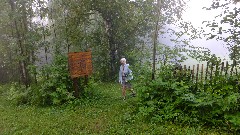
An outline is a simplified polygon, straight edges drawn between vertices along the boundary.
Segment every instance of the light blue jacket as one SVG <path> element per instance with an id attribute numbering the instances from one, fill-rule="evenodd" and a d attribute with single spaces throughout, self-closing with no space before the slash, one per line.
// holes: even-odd
<path id="1" fill-rule="evenodd" d="M 123 71 L 126 76 L 127 74 L 126 79 L 126 81 L 132 80 L 133 78 L 132 72 L 129 68 L 129 64 L 125 64 L 124 67 L 124 72 L 123 69 L 123 65 L 120 66 L 119 73 L 119 83 L 121 83 L 122 85 L 123 80 L 122 79 Z"/>

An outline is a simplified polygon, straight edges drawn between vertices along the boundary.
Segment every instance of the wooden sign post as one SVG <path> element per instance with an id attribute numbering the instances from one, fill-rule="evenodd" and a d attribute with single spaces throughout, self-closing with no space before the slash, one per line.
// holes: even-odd
<path id="1" fill-rule="evenodd" d="M 89 52 L 72 52 L 68 53 L 68 61 L 70 73 L 72 80 L 73 78 L 74 95 L 76 97 L 80 96 L 79 95 L 78 78 L 82 76 L 85 76 L 85 79 L 88 75 L 92 74 L 92 60 L 91 51 L 87 51 Z"/>

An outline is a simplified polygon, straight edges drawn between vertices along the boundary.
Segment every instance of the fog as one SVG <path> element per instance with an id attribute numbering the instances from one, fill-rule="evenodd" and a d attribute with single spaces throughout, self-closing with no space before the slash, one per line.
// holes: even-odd
<path id="1" fill-rule="evenodd" d="M 216 9 L 212 10 L 207 10 L 203 8 L 206 7 L 210 7 L 213 1 L 209 0 L 189 0 L 189 2 L 187 2 L 187 7 L 185 11 L 182 16 L 184 21 L 186 21 L 191 22 L 191 23 L 194 27 L 199 29 L 202 27 L 205 31 L 211 33 L 210 28 L 207 28 L 203 21 L 210 21 L 215 20 L 220 22 L 220 18 L 216 18 L 214 17 L 218 15 L 223 12 L 225 11 L 221 8 Z M 211 53 L 216 55 L 216 56 L 221 58 L 224 61 L 229 61 L 229 51 L 228 51 L 226 43 L 222 41 L 218 41 L 215 39 L 207 40 L 207 37 L 203 37 L 202 39 L 196 39 L 191 41 L 191 45 L 208 48 L 211 52 Z M 199 63 L 203 64 L 205 63 L 206 65 L 206 62 L 200 62 L 190 58 L 188 60 L 182 63 L 182 65 L 186 64 L 187 65 L 195 65 Z M 240 7 L 240 3 L 236 4 L 231 4 L 228 6 L 230 10 L 236 7 Z M 162 42 L 166 44 L 172 44 L 168 38 L 162 39 L 164 38 L 161 38 Z M 220 2 L 225 2 L 225 0 L 220 0 Z M 185 38 L 189 38 L 186 35 Z M 222 35 L 225 36 L 229 36 L 227 35 Z M 227 24 L 226 27 L 228 27 Z"/>

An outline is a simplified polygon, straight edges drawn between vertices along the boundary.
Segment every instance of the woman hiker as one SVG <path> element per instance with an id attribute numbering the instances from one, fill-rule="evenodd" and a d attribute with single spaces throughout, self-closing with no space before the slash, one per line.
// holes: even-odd
<path id="1" fill-rule="evenodd" d="M 132 72 L 129 68 L 129 64 L 126 64 L 126 59 L 124 58 L 123 57 L 120 61 L 121 64 L 119 72 L 119 83 L 122 84 L 122 92 L 123 100 L 127 99 L 126 98 L 126 90 L 128 89 L 132 92 L 132 96 L 135 96 L 135 92 L 133 90 L 129 81 L 133 79 Z"/>

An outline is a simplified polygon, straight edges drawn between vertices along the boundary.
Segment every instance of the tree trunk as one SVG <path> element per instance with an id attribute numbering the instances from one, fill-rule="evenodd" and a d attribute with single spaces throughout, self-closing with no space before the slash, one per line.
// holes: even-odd
<path id="1" fill-rule="evenodd" d="M 116 47 L 114 43 L 114 40 L 112 30 L 112 20 L 110 18 L 106 18 L 105 21 L 105 27 L 108 40 L 109 47 L 109 51 L 110 61 L 109 60 L 110 66 L 109 77 L 111 77 L 115 76 L 116 70 L 115 65 L 116 59 L 116 55 L 115 50 L 116 52 Z M 113 79 L 112 77 L 111 79 Z"/>
<path id="2" fill-rule="evenodd" d="M 26 80 L 27 86 L 29 86 L 31 82 L 31 79 L 29 71 L 28 72 L 27 67 L 31 62 L 31 50 L 33 50 L 33 48 L 29 49 L 30 47 L 30 42 L 28 40 L 29 37 L 26 37 L 27 34 L 29 33 L 29 29 L 27 14 L 26 1 L 22 1 L 21 5 L 22 3 L 22 6 L 23 16 L 22 16 L 24 28 L 23 33 L 25 36 L 24 36 L 25 44 L 24 49 L 25 47 L 25 55 L 27 58 L 25 59 L 25 63 L 24 67 L 26 74 Z"/>
<path id="3" fill-rule="evenodd" d="M 68 37 L 68 33 L 67 20 L 68 14 L 68 12 L 66 16 L 66 13 L 64 13 L 64 17 L 65 29 L 66 40 L 67 46 L 67 51 L 69 54 L 70 50 L 70 46 Z M 64 10 L 65 11 L 66 11 L 65 7 Z"/>
<path id="4" fill-rule="evenodd" d="M 27 76 L 26 61 L 24 59 L 20 59 L 22 60 L 19 60 L 20 71 L 22 78 L 21 76 L 22 81 L 25 85 L 27 87 L 29 86 L 28 75 Z M 13 17 L 12 19 L 13 19 L 14 24 L 16 31 L 16 33 L 18 44 L 20 50 L 20 54 L 22 57 L 26 57 L 24 55 L 24 49 L 22 41 L 22 38 L 20 34 L 20 30 L 19 30 L 16 18 Z M 16 9 L 15 1 L 13 0 L 9 0 L 9 5 L 10 3 L 12 13 L 15 13 Z"/>
<path id="5" fill-rule="evenodd" d="M 157 0 L 157 8 L 156 6 L 157 10 L 156 8 L 157 14 L 157 18 L 155 26 L 155 29 L 153 41 L 153 56 L 152 60 L 153 58 L 152 73 L 152 80 L 156 79 L 155 78 L 156 63 L 156 48 L 158 41 L 158 29 L 159 25 L 160 13 L 161 0 Z"/>
<path id="6" fill-rule="evenodd" d="M 31 64 L 34 65 L 35 65 L 36 60 L 35 51 L 33 48 L 31 51 L 31 56 L 32 60 L 31 58 Z M 33 81 L 36 85 L 37 83 L 37 72 L 35 67 L 34 70 L 33 77 Z M 34 48 L 35 47 L 33 47 L 35 42 L 31 42 L 31 46 Z M 30 28 L 32 28 L 32 24 L 30 21 L 29 26 L 30 24 Z M 33 18 L 32 15 L 33 14 L 30 14 L 30 18 Z M 31 10 L 33 10 L 33 8 L 31 5 Z"/>
<path id="7" fill-rule="evenodd" d="M 59 48 L 56 43 L 57 33 L 56 32 L 57 30 L 56 29 L 55 22 L 53 22 L 53 10 L 52 3 L 55 1 L 53 0 L 48 0 L 48 3 L 52 4 L 51 5 L 49 11 L 50 9 L 50 15 L 49 13 L 50 18 L 53 31 L 54 36 L 53 41 L 53 42 L 55 45 L 54 49 L 55 53 L 55 54 L 59 54 L 60 52 Z"/>
<path id="8" fill-rule="evenodd" d="M 42 22 L 41 24 L 42 30 L 43 42 L 44 46 L 45 60 L 47 65 L 48 63 L 48 58 L 47 53 L 48 47 L 46 43 L 45 27 L 44 26 L 43 21 L 43 17 L 42 13 L 43 15 L 41 8 L 40 10 L 40 18 Z M 39 7 L 43 6 L 42 5 L 41 6 L 40 1 L 38 1 L 38 2 Z"/>

